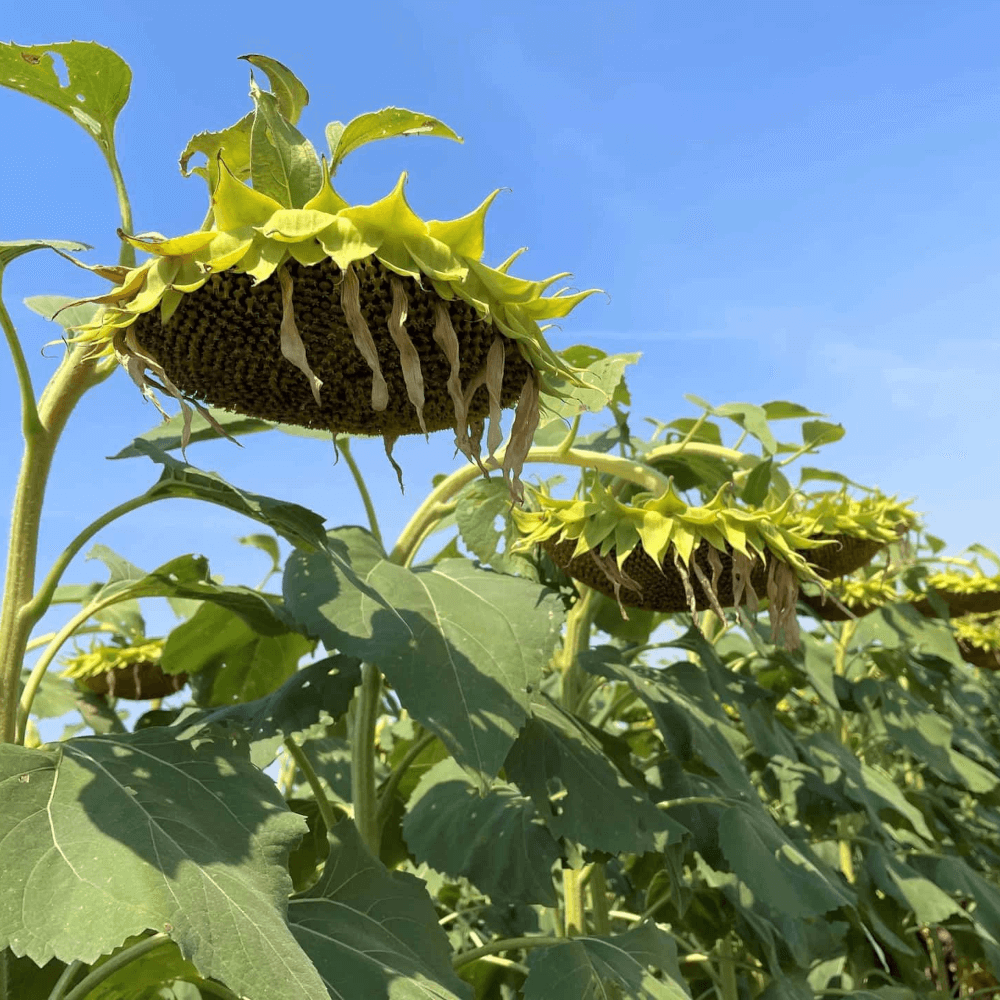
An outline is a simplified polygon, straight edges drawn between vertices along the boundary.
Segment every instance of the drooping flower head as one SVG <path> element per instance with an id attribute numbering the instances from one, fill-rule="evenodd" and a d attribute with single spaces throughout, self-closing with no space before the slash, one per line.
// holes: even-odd
<path id="1" fill-rule="evenodd" d="M 391 193 L 371 205 L 349 205 L 333 188 L 330 172 L 359 144 L 389 135 L 425 132 L 459 138 L 438 120 L 393 108 L 329 127 L 330 166 L 293 125 L 308 96 L 287 69 L 262 57 L 248 57 L 280 83 L 277 96 L 250 85 L 257 110 L 225 132 L 196 136 L 182 158 L 182 169 L 195 149 L 210 154 L 210 163 L 199 170 L 211 186 L 211 210 L 203 229 L 175 238 L 120 235 L 151 257 L 134 269 L 100 268 L 117 286 L 92 300 L 107 307 L 79 336 L 114 352 L 147 396 L 156 387 L 177 398 L 186 414 L 198 402 L 268 420 L 345 433 L 382 435 L 388 454 L 398 436 L 454 428 L 456 447 L 480 465 L 484 425 L 488 460 L 501 443 L 500 410 L 517 405 L 503 468 L 515 497 L 520 497 L 519 471 L 539 419 L 540 393 L 558 394 L 577 379 L 575 372 L 546 342 L 539 321 L 561 318 L 592 291 L 545 294 L 565 273 L 534 282 L 507 273 L 520 251 L 496 268 L 483 263 L 485 217 L 496 191 L 471 213 L 449 221 L 424 221 L 412 210 L 404 195 L 405 172 Z"/>

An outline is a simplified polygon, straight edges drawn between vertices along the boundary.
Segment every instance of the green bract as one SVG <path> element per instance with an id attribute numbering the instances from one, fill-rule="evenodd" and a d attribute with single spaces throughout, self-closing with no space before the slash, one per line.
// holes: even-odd
<path id="1" fill-rule="evenodd" d="M 576 371 L 547 345 L 539 321 L 564 317 L 593 291 L 544 293 L 566 273 L 533 282 L 507 273 L 520 251 L 496 268 L 483 264 L 485 215 L 497 192 L 466 216 L 448 221 L 424 221 L 411 209 L 404 195 L 405 172 L 391 193 L 371 205 L 349 205 L 333 188 L 327 163 L 281 114 L 278 98 L 251 87 L 257 108 L 243 158 L 239 124 L 226 132 L 205 176 L 212 185 L 210 226 L 177 238 L 120 236 L 152 257 L 136 268 L 99 268 L 117 287 L 90 300 L 107 308 L 77 336 L 115 354 L 147 396 L 155 386 L 178 399 L 187 418 L 189 403 L 197 401 L 263 419 L 340 432 L 382 435 L 389 453 L 397 436 L 454 427 L 457 447 L 478 464 L 485 419 L 490 421 L 485 448 L 490 459 L 501 442 L 500 411 L 518 405 L 502 467 L 516 497 L 521 495 L 518 474 L 539 419 L 539 392 L 559 395 L 568 382 L 577 383 Z M 421 116 L 388 108 L 333 132 L 334 162 L 363 141 L 420 129 L 402 127 Z M 251 188 L 229 168 L 229 155 L 254 182 Z M 383 130 L 363 119 L 389 116 Z"/>
<path id="2" fill-rule="evenodd" d="M 904 505 L 878 495 L 857 502 L 842 494 L 823 494 L 804 506 L 794 495 L 779 506 L 748 508 L 734 505 L 729 487 L 724 485 L 707 505 L 690 507 L 671 487 L 660 496 L 641 494 L 625 505 L 597 481 L 584 499 L 558 500 L 542 492 L 533 491 L 541 510 L 511 512 L 523 536 L 517 547 L 540 543 L 570 575 L 617 599 L 620 604 L 664 612 L 713 608 L 721 615 L 723 607 L 744 604 L 756 607 L 758 590 L 767 592 L 776 628 L 794 637 L 794 614 L 799 578 L 819 582 L 866 564 L 878 549 L 895 539 L 912 518 Z"/>

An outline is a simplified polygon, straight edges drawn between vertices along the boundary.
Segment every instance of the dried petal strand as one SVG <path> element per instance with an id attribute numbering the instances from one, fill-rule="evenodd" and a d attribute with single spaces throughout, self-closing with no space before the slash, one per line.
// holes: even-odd
<path id="1" fill-rule="evenodd" d="M 307 360 L 304 345 L 295 322 L 293 300 L 293 282 L 285 267 L 280 265 L 277 272 L 282 294 L 282 320 L 280 326 L 280 348 L 282 355 L 305 375 L 308 381 L 317 406 L 321 405 L 320 392 L 322 382 L 312 370 Z"/>
<path id="2" fill-rule="evenodd" d="M 698 564 L 696 559 L 692 559 L 691 563 L 691 567 L 708 600 L 712 610 L 719 618 L 723 623 L 725 620 L 725 613 L 719 601 L 714 582 L 710 581 L 704 571 Z M 715 550 L 710 548 L 710 552 Z"/>
<path id="3" fill-rule="evenodd" d="M 445 355 L 450 365 L 450 370 L 447 387 L 455 412 L 455 446 L 471 460 L 473 457 L 468 437 L 468 411 L 463 396 L 460 377 L 459 343 L 447 309 L 443 303 L 436 303 L 436 320 L 432 338 Z"/>
<path id="4" fill-rule="evenodd" d="M 524 461 L 531 447 L 534 435 L 539 422 L 539 389 L 536 377 L 533 372 L 525 381 L 518 402 L 508 444 L 503 458 L 503 473 L 509 484 L 510 494 L 513 501 L 519 504 L 523 503 L 524 492 L 520 476 Z"/>
<path id="5" fill-rule="evenodd" d="M 399 435 L 382 434 L 386 456 L 396 473 L 400 487 L 401 493 L 405 493 L 402 470 L 398 463 L 394 460 L 392 453 L 394 445 Z"/>
<path id="6" fill-rule="evenodd" d="M 489 429 L 487 439 L 487 451 L 489 459 L 494 459 L 496 449 L 501 444 L 503 437 L 501 426 L 501 398 L 505 360 L 505 351 L 502 339 L 498 337 L 493 342 L 487 357 L 485 385 L 489 396 Z"/>
<path id="7" fill-rule="evenodd" d="M 358 279 L 352 267 L 345 269 L 342 287 L 341 302 L 347 323 L 357 348 L 373 373 L 371 401 L 372 409 L 377 412 L 384 411 L 388 405 L 388 387 L 382 374 L 375 342 L 361 311 L 360 304 L 360 288 Z"/>
<path id="8" fill-rule="evenodd" d="M 752 614 L 759 610 L 759 601 L 751 581 L 751 576 L 755 558 L 747 555 L 735 549 L 733 553 L 732 575 L 734 599 L 734 606 L 739 607 L 743 602 L 744 590 L 747 596 L 746 605 Z"/>
<path id="9" fill-rule="evenodd" d="M 399 352 L 400 362 L 409 400 L 416 410 L 419 426 L 426 436 L 428 432 L 424 421 L 423 410 L 425 398 L 423 376 L 421 371 L 419 355 L 404 327 L 407 314 L 407 302 L 406 293 L 399 276 L 393 275 L 390 282 L 392 291 L 392 308 L 388 321 L 389 332 Z"/>
<path id="10" fill-rule="evenodd" d="M 675 549 L 673 552 L 673 561 L 680 577 L 684 588 L 686 599 L 692 616 L 697 612 L 696 599 L 688 571 L 680 557 L 679 553 Z"/>

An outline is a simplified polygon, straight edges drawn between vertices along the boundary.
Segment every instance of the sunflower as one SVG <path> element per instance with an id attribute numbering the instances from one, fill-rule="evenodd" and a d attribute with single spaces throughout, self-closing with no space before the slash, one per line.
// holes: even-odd
<path id="1" fill-rule="evenodd" d="M 93 268 L 116 284 L 110 292 L 88 299 L 106 308 L 77 338 L 116 356 L 148 398 L 155 387 L 179 400 L 188 427 L 191 404 L 202 410 L 201 403 L 264 420 L 344 433 L 382 436 L 389 459 L 398 436 L 454 428 L 456 448 L 480 465 L 484 429 L 488 462 L 501 442 L 500 411 L 517 406 L 502 469 L 517 500 L 521 497 L 519 473 L 539 419 L 540 393 L 563 395 L 579 376 L 546 342 L 539 321 L 564 317 L 594 290 L 545 294 L 564 274 L 533 282 L 508 273 L 519 252 L 495 268 L 483 263 L 485 217 L 497 191 L 468 215 L 448 221 L 424 221 L 412 210 L 404 194 L 405 172 L 389 195 L 372 204 L 351 205 L 335 191 L 326 159 L 320 163 L 311 145 L 278 112 L 273 96 L 252 87 L 259 114 L 270 116 L 248 146 L 250 186 L 230 168 L 222 145 L 204 174 L 211 187 L 210 225 L 181 237 L 118 235 L 151 257 L 136 268 Z M 316 161 L 281 198 L 265 191 L 267 160 L 255 166 L 260 141 L 272 143 L 271 158 L 285 156 L 291 170 Z"/>
<path id="2" fill-rule="evenodd" d="M 187 683 L 188 674 L 165 674 L 159 666 L 165 639 L 154 638 L 128 645 L 108 645 L 92 642 L 89 651 L 62 658 L 65 668 L 60 676 L 75 680 L 96 694 L 133 700 L 147 700 L 165 697 L 178 691 Z"/>
<path id="3" fill-rule="evenodd" d="M 731 487 L 724 485 L 708 504 L 690 507 L 671 487 L 658 496 L 639 494 L 626 505 L 595 480 L 586 497 L 560 501 L 540 491 L 533 491 L 538 511 L 511 511 L 522 536 L 515 548 L 538 544 L 572 577 L 617 600 L 622 606 L 668 613 L 712 609 L 723 618 L 725 608 L 746 604 L 752 611 L 758 607 L 758 595 L 767 595 L 774 632 L 796 642 L 795 609 L 799 579 L 820 583 L 865 564 L 913 520 L 905 505 L 879 495 L 855 502 L 843 494 L 823 494 L 805 506 L 793 495 L 778 506 L 741 508 L 730 501 Z"/>

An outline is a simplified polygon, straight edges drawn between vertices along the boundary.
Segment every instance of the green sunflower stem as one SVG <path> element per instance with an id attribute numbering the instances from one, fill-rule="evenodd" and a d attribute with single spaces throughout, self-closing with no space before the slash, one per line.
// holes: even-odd
<path id="1" fill-rule="evenodd" d="M 381 694 L 381 676 L 377 666 L 365 662 L 362 666 L 362 678 L 351 710 L 352 798 L 355 824 L 365 844 L 375 856 L 379 856 L 380 840 L 375 773 L 375 728 L 379 713 Z"/>
<path id="2" fill-rule="evenodd" d="M 570 448 L 565 450 L 561 445 L 554 447 L 537 447 L 530 450 L 525 458 L 525 463 L 557 464 L 594 469 L 632 482 L 656 494 L 664 493 L 670 485 L 670 479 L 644 463 L 614 455 Z M 389 558 L 400 565 L 407 565 L 431 525 L 442 516 L 441 511 L 452 497 L 482 474 L 476 466 L 468 465 L 447 476 L 427 497 L 403 529 Z M 502 462 L 503 452 L 497 454 L 498 461 Z"/>
<path id="3" fill-rule="evenodd" d="M 290 736 L 284 740 L 284 746 L 289 756 L 305 777 L 314 795 L 320 814 L 329 833 L 338 821 L 332 805 L 308 757 L 302 749 Z"/>
<path id="4" fill-rule="evenodd" d="M 340 439 L 336 443 L 342 453 L 355 482 L 364 506 L 369 523 L 371 532 L 378 542 L 382 545 L 382 537 L 378 522 L 375 508 L 363 476 L 351 452 L 349 439 L 345 437 Z"/>
<path id="5" fill-rule="evenodd" d="M 586 933 L 586 885 L 588 877 L 591 873 L 591 866 L 587 865 L 579 869 L 569 868 L 563 868 L 564 918 L 564 937 L 571 938 Z"/>
<path id="6" fill-rule="evenodd" d="M 589 882 L 592 915 L 595 933 L 599 935 L 607 935 L 611 933 L 611 926 L 608 899 L 608 889 L 606 881 L 604 863 L 596 862 L 593 866 Z"/>
<path id="7" fill-rule="evenodd" d="M 567 614 L 565 635 L 558 665 L 562 675 L 561 704 L 567 712 L 582 712 L 584 706 L 580 704 L 583 687 L 579 662 L 579 654 L 589 648 L 596 592 L 580 583 L 579 588 L 581 596 Z"/>
<path id="8" fill-rule="evenodd" d="M 35 621 L 25 610 L 33 595 L 41 515 L 44 495 L 55 449 L 69 416 L 82 395 L 108 377 L 112 367 L 98 363 L 86 346 L 70 347 L 42 394 L 37 406 L 37 424 L 26 430 L 24 451 L 14 498 L 0 627 L 0 741 L 14 742 L 17 728 L 17 690 L 27 643 Z"/>
<path id="9" fill-rule="evenodd" d="M 567 943 L 567 939 L 562 937 L 526 936 L 494 940 L 478 947 L 454 956 L 452 960 L 453 968 L 457 970 L 482 958 L 506 951 L 519 950 L 530 950 L 535 948 L 556 946 Z"/>
<path id="10" fill-rule="evenodd" d="M 169 940 L 166 933 L 157 933 L 134 944 L 113 956 L 93 970 L 71 990 L 65 994 L 64 1000 L 82 1000 L 99 985 L 127 965 L 138 960 L 146 954 L 156 949 Z"/>

